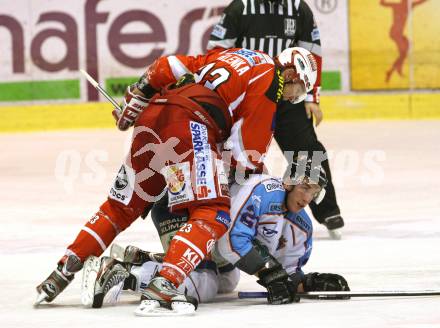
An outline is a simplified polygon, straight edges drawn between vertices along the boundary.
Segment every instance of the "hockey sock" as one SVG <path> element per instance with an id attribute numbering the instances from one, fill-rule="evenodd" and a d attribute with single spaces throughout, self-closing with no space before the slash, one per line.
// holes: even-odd
<path id="1" fill-rule="evenodd" d="M 214 210 L 212 207 L 204 206 L 197 207 L 190 211 L 190 217 L 187 223 L 182 226 L 171 241 L 169 249 L 165 256 L 162 269 L 159 274 L 172 282 L 176 287 L 180 285 L 189 274 L 211 251 L 217 239 L 221 237 L 227 230 L 230 220 L 227 207 L 223 206 L 217 206 Z M 216 211 L 220 207 L 221 211 Z"/>
<path id="2" fill-rule="evenodd" d="M 72 244 L 67 248 L 74 253 L 84 262 L 86 258 L 92 255 L 99 257 L 113 240 L 119 232 L 117 226 L 112 222 L 111 218 L 102 211 L 98 211 L 82 229 Z"/>

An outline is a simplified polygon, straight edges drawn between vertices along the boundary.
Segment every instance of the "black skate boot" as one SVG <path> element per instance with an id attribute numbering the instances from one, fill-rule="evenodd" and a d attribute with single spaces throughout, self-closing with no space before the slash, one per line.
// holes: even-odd
<path id="1" fill-rule="evenodd" d="M 147 287 L 142 293 L 141 303 L 135 312 L 135 315 L 142 316 L 168 316 L 191 315 L 195 313 L 199 302 L 194 298 L 179 291 L 177 289 L 170 281 L 165 278 L 160 276 L 157 276 L 151 280 Z"/>
<path id="2" fill-rule="evenodd" d="M 52 302 L 70 283 L 73 279 L 75 273 L 81 270 L 83 264 L 79 258 L 75 255 L 65 255 L 58 264 L 57 269 L 52 272 L 47 279 L 46 279 L 39 285 L 36 288 L 38 294 L 35 303 L 34 301 L 34 306 L 38 306 L 41 302 Z"/>
<path id="3" fill-rule="evenodd" d="M 328 232 L 331 238 L 337 240 L 341 239 L 342 236 L 341 231 L 342 227 L 344 227 L 344 221 L 342 217 L 338 214 L 325 218 L 323 224 L 328 230 Z"/>
<path id="4" fill-rule="evenodd" d="M 86 261 L 84 265 L 83 276 L 81 290 L 81 298 L 82 304 L 88 307 L 101 308 L 103 304 L 106 294 L 108 303 L 112 304 L 116 303 L 123 288 L 125 279 L 129 277 L 129 266 L 116 260 L 106 256 L 99 258 L 91 255 Z"/>

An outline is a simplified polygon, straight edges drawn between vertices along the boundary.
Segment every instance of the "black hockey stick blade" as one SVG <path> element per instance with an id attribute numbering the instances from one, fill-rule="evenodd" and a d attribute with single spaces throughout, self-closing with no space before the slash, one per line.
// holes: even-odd
<path id="1" fill-rule="evenodd" d="M 301 293 L 296 294 L 301 298 L 308 299 L 347 299 L 353 297 L 394 297 L 417 296 L 440 296 L 440 290 L 430 290 L 408 291 L 397 291 L 371 291 L 357 292 L 349 291 L 335 292 L 329 291 Z M 238 292 L 238 298 L 242 299 L 257 298 L 267 298 L 267 292 Z"/>

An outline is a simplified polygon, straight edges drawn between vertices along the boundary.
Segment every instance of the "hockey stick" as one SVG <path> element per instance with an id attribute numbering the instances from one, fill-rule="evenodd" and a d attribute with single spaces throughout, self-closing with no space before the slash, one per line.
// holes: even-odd
<path id="1" fill-rule="evenodd" d="M 440 290 L 421 290 L 419 291 L 375 291 L 355 292 L 351 291 L 343 292 L 325 292 L 327 291 L 317 292 L 300 293 L 296 294 L 301 298 L 308 299 L 341 299 L 353 297 L 391 297 L 414 296 L 440 296 Z M 238 299 L 263 298 L 267 298 L 268 292 L 238 292 Z"/>
<path id="2" fill-rule="evenodd" d="M 114 98 L 111 97 L 105 90 L 105 89 L 100 86 L 98 82 L 91 77 L 85 70 L 80 69 L 80 72 L 85 76 L 89 83 L 103 95 L 115 108 L 121 112 L 121 109 L 119 105 Z"/>

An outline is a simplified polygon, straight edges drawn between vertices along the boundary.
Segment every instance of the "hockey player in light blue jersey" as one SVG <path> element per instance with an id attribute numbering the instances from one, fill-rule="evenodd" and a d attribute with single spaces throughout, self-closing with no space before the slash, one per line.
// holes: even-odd
<path id="1" fill-rule="evenodd" d="M 280 179 L 265 175 L 254 175 L 247 181 L 246 185 L 232 185 L 231 190 L 232 203 L 231 208 L 231 217 L 232 221 L 230 229 L 217 243 L 217 249 L 222 256 L 241 270 L 249 274 L 258 276 L 260 284 L 268 289 L 268 303 L 277 304 L 289 303 L 297 300 L 296 293 L 304 291 L 342 291 L 349 290 L 348 284 L 342 276 L 334 274 L 322 274 L 316 273 L 304 274 L 302 268 L 307 262 L 311 254 L 313 229 L 312 222 L 304 209 L 312 200 L 318 203 L 324 198 L 327 180 L 324 171 L 320 165 L 314 165 L 311 157 L 304 156 L 294 160 L 284 179 Z"/>
<path id="2" fill-rule="evenodd" d="M 241 185 L 235 183 L 231 188 L 231 214 L 232 224 L 228 231 L 218 242 L 207 264 L 199 268 L 184 285 L 188 294 L 203 302 L 212 300 L 219 291 L 229 292 L 234 289 L 239 279 L 234 266 L 249 274 L 258 276 L 258 282 L 268 289 L 268 302 L 272 304 L 280 304 L 298 301 L 295 293 L 306 291 L 348 291 L 349 287 L 345 279 L 340 275 L 327 273 L 314 273 L 304 274 L 301 269 L 307 262 L 311 254 L 313 229 L 311 220 L 304 209 L 311 201 L 319 202 L 324 197 L 327 180 L 325 174 L 320 165 L 313 165 L 311 158 L 306 157 L 293 160 L 291 168 L 283 180 L 266 175 L 253 175 Z M 156 272 L 160 262 L 149 253 L 128 245 L 112 262 L 105 257 L 98 261 L 94 271 L 98 273 L 92 283 L 85 283 L 87 298 L 86 306 L 101 307 L 105 295 L 110 289 L 124 280 L 124 287 L 139 291 L 142 285 L 146 285 Z M 177 215 L 169 213 L 166 200 L 156 203 L 152 211 L 152 217 L 160 236 L 164 249 L 168 247 L 169 241 L 179 228 L 183 226 L 187 220 L 186 215 Z"/>

